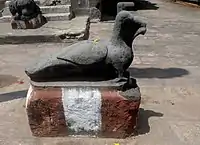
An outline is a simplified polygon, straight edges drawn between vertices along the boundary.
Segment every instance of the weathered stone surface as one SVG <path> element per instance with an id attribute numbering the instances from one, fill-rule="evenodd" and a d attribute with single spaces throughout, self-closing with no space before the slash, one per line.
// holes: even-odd
<path id="1" fill-rule="evenodd" d="M 28 103 L 27 106 L 27 114 L 29 119 L 29 123 L 33 134 L 35 136 L 62 136 L 66 134 L 67 130 L 65 122 L 64 110 L 63 108 L 62 101 L 61 96 L 62 98 L 62 93 L 60 88 L 50 88 L 42 89 L 33 87 L 29 89 L 30 93 L 28 97 L 30 98 Z"/>
<path id="2" fill-rule="evenodd" d="M 12 29 L 34 29 L 38 28 L 42 26 L 46 23 L 47 23 L 47 21 L 45 17 L 40 14 L 37 16 L 37 17 L 27 21 L 18 20 L 14 20 L 14 18 L 11 22 Z"/>
<path id="3" fill-rule="evenodd" d="M 114 89 L 97 88 L 89 87 L 45 87 L 47 88 L 31 86 L 28 91 L 27 96 L 26 108 L 30 127 L 33 135 L 39 137 L 74 136 L 79 135 L 100 137 L 123 138 L 128 137 L 133 135 L 136 130 L 137 121 L 138 117 L 138 112 L 141 98 L 140 91 L 138 87 L 132 88 L 135 93 L 128 95 L 132 95 L 130 98 L 125 95 L 121 95 L 119 91 Z"/>
<path id="4" fill-rule="evenodd" d="M 121 96 L 118 92 L 114 91 L 104 91 L 106 92 L 102 92 L 103 99 L 102 102 L 102 127 L 101 134 L 104 138 L 105 137 L 124 138 L 133 135 L 137 124 L 139 107 L 140 103 L 140 99 L 137 99 L 139 98 L 133 100 L 129 98 L 128 100 L 125 96 Z"/>
<path id="5" fill-rule="evenodd" d="M 5 29 L 0 29 L 0 44 L 16 44 L 33 43 L 54 42 L 68 42 L 73 43 L 77 41 L 78 40 L 87 40 L 89 37 L 90 21 L 87 16 L 80 16 L 82 17 L 77 17 L 73 19 L 70 21 L 50 21 L 41 27 L 37 29 L 29 29 L 23 30 L 25 29 L 20 29 L 16 30 L 11 28 L 10 23 L 1 23 L 0 26 Z"/>

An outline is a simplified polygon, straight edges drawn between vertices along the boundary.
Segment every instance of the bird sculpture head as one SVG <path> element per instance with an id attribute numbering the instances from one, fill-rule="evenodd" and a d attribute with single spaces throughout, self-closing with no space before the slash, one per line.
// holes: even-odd
<path id="1" fill-rule="evenodd" d="M 142 22 L 141 20 L 135 19 L 135 17 L 130 12 L 126 11 L 120 11 L 117 15 L 115 21 L 113 32 L 113 36 L 112 39 L 116 39 L 118 42 L 121 38 L 129 47 L 132 47 L 132 43 L 135 38 L 139 35 L 141 34 L 143 35 L 145 34 L 147 30 L 146 27 L 146 23 Z"/>

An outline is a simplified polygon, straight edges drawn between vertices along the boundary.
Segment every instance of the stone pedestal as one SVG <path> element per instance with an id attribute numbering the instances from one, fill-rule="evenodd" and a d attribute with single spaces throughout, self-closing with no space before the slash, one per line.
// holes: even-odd
<path id="1" fill-rule="evenodd" d="M 47 23 L 47 21 L 45 17 L 43 16 L 41 15 L 43 14 L 39 14 L 37 17 L 32 19 L 28 21 L 16 20 L 11 20 L 11 23 L 12 29 L 35 29 L 40 27 L 46 23 Z"/>
<path id="2" fill-rule="evenodd" d="M 28 92 L 27 96 L 26 107 L 28 118 L 31 130 L 34 136 L 41 137 L 73 136 L 79 136 L 77 135 L 86 136 L 99 137 L 122 138 L 128 137 L 134 134 L 137 123 L 139 106 L 141 98 L 139 89 L 138 87 L 130 89 L 125 92 L 121 92 L 114 88 L 109 88 L 98 86 L 88 86 L 82 87 L 78 86 L 55 86 L 53 87 L 49 86 L 43 87 L 35 86 L 31 85 Z"/>

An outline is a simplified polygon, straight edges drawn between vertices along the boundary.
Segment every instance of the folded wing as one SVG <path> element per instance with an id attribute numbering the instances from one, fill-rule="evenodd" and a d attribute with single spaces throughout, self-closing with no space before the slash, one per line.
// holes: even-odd
<path id="1" fill-rule="evenodd" d="M 74 44 L 70 46 L 65 50 L 59 54 L 57 55 L 57 59 L 64 60 L 68 62 L 75 63 L 73 64 L 80 65 L 91 65 L 97 63 L 98 63 L 105 60 L 108 51 L 105 43 L 101 42 L 95 43 L 97 42 L 89 41 L 82 41 L 82 42 Z"/>

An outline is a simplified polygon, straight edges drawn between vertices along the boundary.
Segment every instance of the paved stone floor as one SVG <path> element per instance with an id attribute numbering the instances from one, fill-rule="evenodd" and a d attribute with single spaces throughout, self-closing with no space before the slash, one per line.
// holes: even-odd
<path id="1" fill-rule="evenodd" d="M 24 67 L 33 60 L 47 53 L 58 51 L 68 44 L 43 44 L 3 45 L 0 46 L 0 135 L 0 145 L 114 145 L 115 141 L 121 145 L 200 145 L 200 115 L 199 111 L 200 97 L 199 98 L 200 90 L 200 38 L 200 9 L 187 7 L 175 4 L 162 0 L 152 0 L 151 2 L 157 4 L 158 10 L 140 10 L 135 12 L 135 15 L 147 22 L 148 31 L 146 35 L 138 37 L 134 44 L 135 59 L 130 69 L 132 75 L 136 77 L 141 88 L 142 96 L 142 103 L 140 111 L 139 131 L 139 135 L 134 137 L 123 140 L 110 139 L 68 138 L 38 138 L 32 137 L 27 124 L 27 120 L 24 107 L 25 101 L 25 97 L 28 86 L 28 80 L 24 73 Z M 108 22 L 106 23 L 96 23 L 91 25 L 91 39 L 101 38 L 102 39 L 108 39 L 111 33 L 113 23 Z"/>

